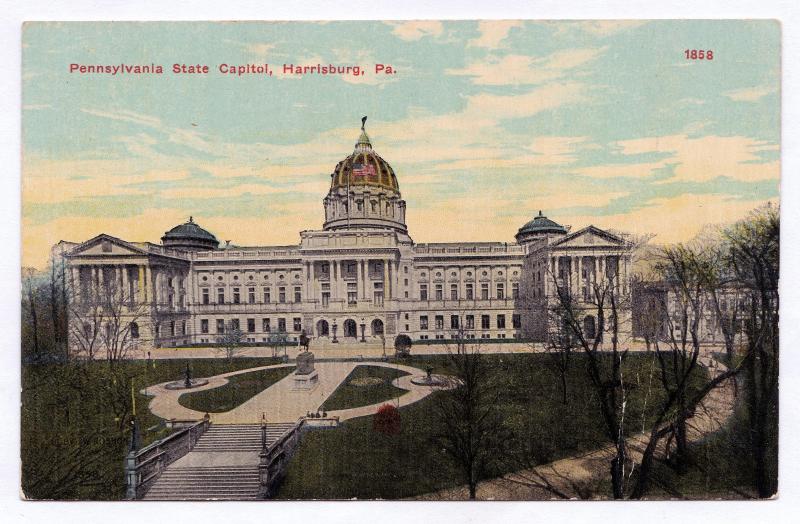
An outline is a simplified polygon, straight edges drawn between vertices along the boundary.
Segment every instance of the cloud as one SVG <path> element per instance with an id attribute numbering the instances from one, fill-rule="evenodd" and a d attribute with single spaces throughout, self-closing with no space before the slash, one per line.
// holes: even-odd
<path id="1" fill-rule="evenodd" d="M 539 194 L 526 199 L 522 205 L 517 197 L 502 191 L 502 187 L 498 187 L 497 193 L 477 195 L 469 193 L 463 196 L 453 197 L 425 205 L 410 205 L 407 216 L 408 226 L 413 238 L 419 242 L 486 241 L 504 241 L 511 242 L 519 228 L 534 217 L 538 210 L 553 210 L 564 207 L 564 204 L 603 207 L 615 198 L 627 195 L 623 193 L 607 193 L 601 194 L 580 192 L 572 193 L 567 202 L 562 191 L 543 195 Z M 552 216 L 556 221 L 564 217 Z"/>
<path id="2" fill-rule="evenodd" d="M 669 156 L 663 160 L 663 164 L 673 164 L 675 176 L 669 179 L 670 182 L 676 181 L 699 182 L 708 181 L 720 177 L 727 177 L 744 181 L 758 181 L 778 179 L 780 175 L 780 162 L 776 160 L 765 160 L 758 153 L 776 152 L 780 147 L 767 141 L 741 136 L 724 137 L 713 135 L 691 138 L 685 135 L 666 136 L 642 138 L 615 142 L 624 155 L 635 155 L 661 153 Z"/>
<path id="3" fill-rule="evenodd" d="M 758 86 L 738 89 L 723 93 L 723 95 L 734 101 L 747 102 L 755 102 L 766 96 L 776 92 L 777 86 L 767 85 Z"/>
<path id="4" fill-rule="evenodd" d="M 622 163 L 596 165 L 571 170 L 575 173 L 584 176 L 601 179 L 622 177 L 623 178 L 642 178 L 652 176 L 656 171 L 667 167 L 668 163 L 664 161 L 650 162 L 624 164 Z"/>
<path id="5" fill-rule="evenodd" d="M 509 151 L 504 148 L 500 148 L 488 151 L 481 151 L 481 155 L 475 158 L 461 158 L 450 162 L 446 162 L 435 165 L 434 170 L 457 170 L 472 171 L 480 169 L 524 168 L 559 166 L 574 163 L 578 153 L 582 149 L 598 146 L 588 144 L 588 137 L 573 137 L 541 136 L 534 139 L 532 143 L 527 146 Z"/>
<path id="6" fill-rule="evenodd" d="M 522 55 L 507 55 L 500 58 L 492 56 L 483 61 L 474 62 L 461 69 L 446 69 L 445 74 L 472 77 L 472 82 L 477 85 L 521 85 L 540 84 L 559 79 L 565 76 L 569 70 L 576 68 L 594 59 L 608 48 L 602 48 L 581 48 L 558 51 L 544 57 L 537 57 Z"/>
<path id="7" fill-rule="evenodd" d="M 555 28 L 556 31 L 555 36 L 561 36 L 572 31 L 582 32 L 592 36 L 602 38 L 612 36 L 620 32 L 636 28 L 644 25 L 647 21 L 635 20 L 594 20 L 590 21 L 577 21 L 573 22 L 559 21 L 552 21 L 540 22 Z"/>
<path id="8" fill-rule="evenodd" d="M 506 39 L 511 29 L 518 27 L 523 27 L 523 23 L 520 21 L 507 20 L 499 21 L 492 21 L 486 20 L 478 22 L 478 29 L 480 33 L 479 37 L 469 41 L 467 45 L 470 46 L 481 47 L 489 49 L 494 49 L 498 48 L 503 40 Z"/>
<path id="9" fill-rule="evenodd" d="M 141 114 L 127 110 L 109 111 L 90 108 L 81 108 L 80 111 L 97 117 L 104 118 L 138 124 L 154 128 L 161 128 L 161 121 L 159 118 Z"/>
<path id="10" fill-rule="evenodd" d="M 429 21 L 417 20 L 419 21 L 395 22 L 387 22 L 393 29 L 392 33 L 403 40 L 410 41 L 415 41 L 427 36 L 437 37 L 442 35 L 444 30 L 442 22 L 438 21 Z"/>
<path id="11" fill-rule="evenodd" d="M 497 95 L 482 93 L 469 98 L 465 113 L 499 119 L 511 119 L 528 117 L 544 111 L 554 109 L 568 103 L 573 103 L 586 100 L 586 86 L 578 83 L 553 83 L 520 95 Z"/>
<path id="12" fill-rule="evenodd" d="M 51 204 L 76 200 L 107 196 L 130 196 L 147 194 L 140 184 L 184 180 L 190 177 L 189 170 L 178 170 L 142 168 L 132 161 L 108 160 L 58 160 L 26 159 L 23 165 L 23 179 L 22 196 L 23 206 L 34 204 Z"/>
<path id="13" fill-rule="evenodd" d="M 696 236 L 699 231 L 710 224 L 724 224 L 733 222 L 744 216 L 750 211 L 766 202 L 765 200 L 741 199 L 725 195 L 691 194 L 684 194 L 673 197 L 653 199 L 645 206 L 628 213 L 596 217 L 588 215 L 576 215 L 560 217 L 562 222 L 579 227 L 590 224 L 603 228 L 611 228 L 637 234 L 656 234 L 655 242 L 666 243 L 685 241 Z"/>
<path id="14" fill-rule="evenodd" d="M 265 57 L 272 54 L 273 50 L 278 46 L 274 43 L 253 43 L 251 44 L 246 44 L 245 47 L 246 51 L 254 55 L 261 57 Z"/>

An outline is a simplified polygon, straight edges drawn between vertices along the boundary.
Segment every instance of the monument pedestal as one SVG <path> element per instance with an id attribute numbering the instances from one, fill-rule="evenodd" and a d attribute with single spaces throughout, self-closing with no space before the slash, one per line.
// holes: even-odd
<path id="1" fill-rule="evenodd" d="M 293 389 L 300 391 L 309 391 L 314 389 L 319 383 L 318 373 L 314 368 L 314 357 L 313 353 L 307 351 L 297 355 L 297 368 L 293 377 Z"/>
<path id="2" fill-rule="evenodd" d="M 309 391 L 314 389 L 318 384 L 318 372 L 315 370 L 308 374 L 295 374 L 293 381 L 293 389 L 296 390 Z"/>

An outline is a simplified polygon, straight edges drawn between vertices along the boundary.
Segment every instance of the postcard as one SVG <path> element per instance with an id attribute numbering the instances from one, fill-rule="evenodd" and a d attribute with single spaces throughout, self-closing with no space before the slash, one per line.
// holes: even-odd
<path id="1" fill-rule="evenodd" d="M 497 500 L 766 499 L 778 496 L 778 438 L 781 26 L 776 20 L 419 20 L 407 21 L 231 22 L 27 22 L 22 31 L 22 182 L 21 497 L 31 500 Z"/>

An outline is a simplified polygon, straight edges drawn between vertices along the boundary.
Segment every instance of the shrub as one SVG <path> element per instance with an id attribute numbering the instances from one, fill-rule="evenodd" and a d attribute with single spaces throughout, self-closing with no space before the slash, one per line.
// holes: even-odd
<path id="1" fill-rule="evenodd" d="M 385 404 L 379 408 L 373 420 L 373 431 L 374 431 L 388 435 L 395 435 L 400 433 L 401 425 L 400 412 L 396 407 L 390 404 Z"/>
<path id="2" fill-rule="evenodd" d="M 395 338 L 394 344 L 397 355 L 400 356 L 405 357 L 409 355 L 412 342 L 411 338 L 408 335 L 402 334 Z"/>

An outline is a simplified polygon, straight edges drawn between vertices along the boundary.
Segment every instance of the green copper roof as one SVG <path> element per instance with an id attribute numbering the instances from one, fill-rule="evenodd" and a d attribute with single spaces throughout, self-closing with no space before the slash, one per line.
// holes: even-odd
<path id="1" fill-rule="evenodd" d="M 527 223 L 519 229 L 518 234 L 547 232 L 560 233 L 565 234 L 566 230 L 563 226 L 549 219 L 539 211 L 539 214 L 532 220 Z"/>

